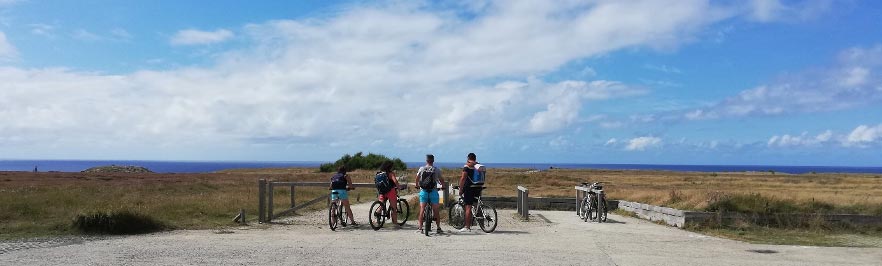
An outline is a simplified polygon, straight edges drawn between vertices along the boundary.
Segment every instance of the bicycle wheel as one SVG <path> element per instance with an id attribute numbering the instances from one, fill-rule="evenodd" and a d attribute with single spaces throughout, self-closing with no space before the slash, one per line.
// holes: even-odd
<path id="1" fill-rule="evenodd" d="M 584 199 L 580 201 L 579 201 L 577 213 L 579 217 L 579 219 L 585 220 L 585 209 L 584 207 L 585 201 Z"/>
<path id="2" fill-rule="evenodd" d="M 582 215 L 581 219 L 582 217 L 583 222 L 587 222 L 590 217 L 590 211 L 591 207 L 589 199 L 586 197 L 582 204 L 581 211 Z"/>
<path id="3" fill-rule="evenodd" d="M 449 207 L 448 214 L 448 224 L 456 229 L 460 229 L 464 227 L 464 219 L 465 213 L 463 205 L 459 203 L 455 203 Z"/>
<path id="4" fill-rule="evenodd" d="M 337 214 L 338 223 L 345 227 L 347 226 L 347 223 L 345 207 L 341 205 L 337 205 Z"/>
<path id="5" fill-rule="evenodd" d="M 409 205 L 406 200 L 402 200 L 399 198 L 397 205 L 398 210 L 396 210 L 398 217 L 397 217 L 399 221 L 398 225 L 402 226 L 406 223 L 409 218 Z"/>
<path id="6" fill-rule="evenodd" d="M 607 218 L 608 210 L 607 203 L 605 199 L 605 196 L 601 196 L 600 198 L 599 196 L 599 205 L 597 213 L 598 213 L 598 221 L 601 222 L 606 222 Z"/>
<path id="7" fill-rule="evenodd" d="M 432 220 L 434 220 L 431 204 L 426 204 L 426 205 L 423 209 L 423 226 L 425 236 L 429 236 L 429 231 L 430 233 L 431 229 Z"/>
<path id="8" fill-rule="evenodd" d="M 477 221 L 479 225 L 484 232 L 489 233 L 493 232 L 496 228 L 498 222 L 497 217 L 497 213 L 495 207 L 483 204 L 480 207 L 480 214 L 482 218 Z"/>
<path id="9" fill-rule="evenodd" d="M 370 225 L 374 230 L 378 230 L 382 227 L 384 223 L 386 218 L 384 214 L 385 210 L 385 207 L 383 203 L 379 201 L 375 201 L 371 206 L 369 210 L 369 221 Z"/>
<path id="10" fill-rule="evenodd" d="M 593 197 L 592 196 L 589 200 L 587 214 L 586 212 L 587 220 L 585 221 L 589 220 L 593 221 L 596 220 L 597 216 L 597 206 L 596 204 L 597 200 Z"/>
<path id="11" fill-rule="evenodd" d="M 337 212 L 338 208 L 336 204 L 337 203 L 331 203 L 329 207 L 328 219 L 330 229 L 334 232 L 337 227 Z"/>

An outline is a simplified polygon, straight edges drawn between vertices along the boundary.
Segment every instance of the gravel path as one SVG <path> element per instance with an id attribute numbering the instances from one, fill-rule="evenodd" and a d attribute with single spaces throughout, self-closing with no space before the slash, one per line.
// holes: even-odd
<path id="1" fill-rule="evenodd" d="M 267 228 L 245 227 L 228 230 L 177 231 L 125 237 L 109 237 L 89 239 L 77 238 L 30 242 L 25 241 L 0 243 L 0 265 L 221 265 L 268 264 L 323 265 L 335 263 L 355 265 L 423 264 L 512 265 L 570 265 L 575 264 L 598 265 L 878 265 L 882 258 L 882 248 L 840 248 L 758 245 L 705 236 L 632 218 L 610 215 L 610 223 L 582 223 L 573 212 L 547 211 L 533 211 L 529 223 L 514 219 L 514 210 L 499 210 L 500 221 L 496 232 L 488 234 L 482 232 L 460 233 L 445 225 L 446 233 L 427 237 L 416 233 L 416 222 L 410 221 L 401 229 L 389 227 L 374 232 L 367 224 L 366 214 L 369 203 L 353 205 L 356 218 L 363 226 L 332 231 L 327 228 L 323 211 L 283 219 Z M 411 206 L 414 213 L 418 206 Z"/>

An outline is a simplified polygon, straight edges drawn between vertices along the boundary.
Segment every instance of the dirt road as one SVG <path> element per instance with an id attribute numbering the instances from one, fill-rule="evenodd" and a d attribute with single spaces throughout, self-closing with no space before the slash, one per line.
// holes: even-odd
<path id="1" fill-rule="evenodd" d="M 488 234 L 476 230 L 471 233 L 460 233 L 445 225 L 446 233 L 427 237 L 416 232 L 416 222 L 410 220 L 401 230 L 388 227 L 375 232 L 366 223 L 367 205 L 355 206 L 356 219 L 362 223 L 361 227 L 332 231 L 327 228 L 323 211 L 281 220 L 282 223 L 259 229 L 246 227 L 224 231 L 176 231 L 137 236 L 58 240 L 51 241 L 0 243 L 0 264 L 7 265 L 275 265 L 283 264 L 292 265 L 398 265 L 402 264 L 457 265 L 760 265 L 878 265 L 882 260 L 882 248 L 840 248 L 758 245 L 710 237 L 631 218 L 611 215 L 609 223 L 584 223 L 572 212 L 534 211 L 530 222 L 522 222 L 513 218 L 514 210 L 499 210 L 500 223 L 496 232 Z M 411 206 L 414 214 L 418 206 Z"/>

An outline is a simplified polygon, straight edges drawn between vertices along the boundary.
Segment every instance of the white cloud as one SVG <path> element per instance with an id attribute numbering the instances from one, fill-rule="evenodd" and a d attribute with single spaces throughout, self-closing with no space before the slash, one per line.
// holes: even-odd
<path id="1" fill-rule="evenodd" d="M 804 132 L 800 135 L 793 135 L 785 134 L 780 136 L 776 135 L 770 138 L 767 142 L 767 147 L 799 147 L 816 146 L 824 144 L 830 142 L 833 138 L 833 133 L 831 130 L 827 130 L 813 137 L 809 136 L 807 132 Z"/>
<path id="2" fill-rule="evenodd" d="M 857 127 L 851 132 L 847 136 L 844 141 L 844 146 L 852 146 L 865 147 L 866 145 L 874 143 L 882 140 L 882 124 L 874 126 L 861 125 Z"/>
<path id="3" fill-rule="evenodd" d="M 49 38 L 53 38 L 56 36 L 55 31 L 56 27 L 51 25 L 45 24 L 35 23 L 37 24 L 30 24 L 31 32 L 33 34 L 43 36 Z"/>
<path id="4" fill-rule="evenodd" d="M 664 65 L 644 64 L 643 68 L 649 69 L 655 71 L 671 74 L 682 74 L 682 71 L 678 68 L 671 66 Z"/>
<path id="5" fill-rule="evenodd" d="M 841 52 L 835 65 L 825 69 L 807 71 L 786 77 L 775 83 L 759 86 L 744 91 L 708 107 L 686 112 L 681 116 L 689 120 L 712 119 L 727 117 L 758 116 L 778 115 L 792 113 L 802 113 L 823 112 L 854 108 L 882 102 L 882 91 L 878 86 L 882 80 L 882 44 L 869 48 L 850 48 Z"/>
<path id="6" fill-rule="evenodd" d="M 642 151 L 648 148 L 656 147 L 661 144 L 661 139 L 657 137 L 644 136 L 646 137 L 640 137 L 634 138 L 628 141 L 628 145 L 625 148 L 625 150 L 632 151 Z"/>
<path id="7" fill-rule="evenodd" d="M 615 138 L 612 138 L 608 140 L 604 145 L 605 146 L 612 146 L 617 144 L 618 142 L 619 141 Z"/>
<path id="8" fill-rule="evenodd" d="M 9 61 L 15 60 L 18 56 L 18 52 L 16 48 L 8 41 L 6 35 L 2 32 L 0 32 L 0 62 Z"/>
<path id="9" fill-rule="evenodd" d="M 202 67 L 183 67 L 165 71 L 144 71 L 115 75 L 60 69 L 34 69 L 0 68 L 0 136 L 22 136 L 14 141 L 20 151 L 40 147 L 70 147 L 78 143 L 94 150 L 101 147 L 164 146 L 211 144 L 239 146 L 311 143 L 334 143 L 340 147 L 360 147 L 379 139 L 385 145 L 421 144 L 430 145 L 466 138 L 477 140 L 531 134 L 551 134 L 565 130 L 597 112 L 585 103 L 646 93 L 645 89 L 607 80 L 567 80 L 549 83 L 534 78 L 575 60 L 633 48 L 668 49 L 677 47 L 711 24 L 729 17 L 722 9 L 700 0 L 676 1 L 605 1 L 588 3 L 528 1 L 488 2 L 466 19 L 447 12 L 418 7 L 413 4 L 354 7 L 323 19 L 281 20 L 243 26 L 242 37 L 249 46 L 219 55 L 217 63 Z M 174 44 L 187 45 L 214 43 L 234 38 L 231 31 L 223 29 L 214 31 L 182 30 L 169 41 Z M 660 144 L 659 138 L 645 137 L 628 141 L 634 151 Z M 84 39 L 102 39 L 98 35 L 82 29 L 74 33 Z M 14 145 L 0 140 L 4 148 Z M 111 35 L 125 36 L 123 30 Z"/>
<path id="10" fill-rule="evenodd" d="M 834 4 L 834 0 L 809 0 L 792 2 L 785 4 L 780 0 L 750 0 L 748 7 L 749 17 L 754 20 L 762 22 L 779 21 L 789 21 L 806 20 L 814 18 L 827 12 Z"/>
<path id="11" fill-rule="evenodd" d="M 193 29 L 180 30 L 170 39 L 170 43 L 174 45 L 201 45 L 218 43 L 226 41 L 234 37 L 234 35 L 232 31 L 225 29 L 218 29 L 214 31 L 204 31 Z"/>

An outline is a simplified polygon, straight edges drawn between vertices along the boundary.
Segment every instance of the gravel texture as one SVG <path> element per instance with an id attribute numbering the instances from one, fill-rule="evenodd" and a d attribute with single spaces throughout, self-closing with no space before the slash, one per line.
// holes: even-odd
<path id="1" fill-rule="evenodd" d="M 461 233 L 444 224 L 445 233 L 426 236 L 416 233 L 416 221 L 410 221 L 400 229 L 389 226 L 374 232 L 366 222 L 368 203 L 353 206 L 356 218 L 362 225 L 357 228 L 349 227 L 332 231 L 326 225 L 326 210 L 281 219 L 267 226 L 249 226 L 220 230 L 176 231 L 125 237 L 70 237 L 0 243 L 0 265 L 262 265 L 266 264 L 311 265 L 343 264 L 354 265 L 424 264 L 433 265 L 571 265 L 575 264 L 586 265 L 878 265 L 882 260 L 882 248 L 841 248 L 759 245 L 705 236 L 636 219 L 611 214 L 609 223 L 584 223 L 572 212 L 550 211 L 532 211 L 530 221 L 523 222 L 514 218 L 514 210 L 499 210 L 499 226 L 494 233 L 484 233 L 476 226 L 471 233 Z M 414 215 L 419 206 L 411 206 Z"/>

